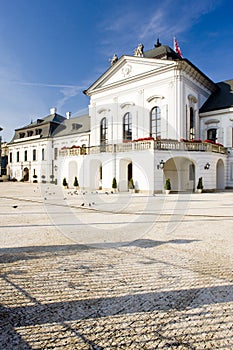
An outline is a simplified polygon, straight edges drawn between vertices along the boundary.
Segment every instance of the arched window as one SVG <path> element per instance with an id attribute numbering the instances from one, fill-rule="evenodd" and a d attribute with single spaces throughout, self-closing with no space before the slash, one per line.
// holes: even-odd
<path id="1" fill-rule="evenodd" d="M 153 108 L 152 109 L 150 113 L 150 136 L 153 137 L 158 140 L 159 139 L 161 139 L 161 111 L 159 107 L 157 106 Z"/>
<path id="2" fill-rule="evenodd" d="M 132 140 L 132 118 L 131 113 L 128 112 L 124 115 L 123 120 L 123 141 Z"/>
<path id="3" fill-rule="evenodd" d="M 103 146 L 104 148 L 107 143 L 108 137 L 108 131 L 107 120 L 105 117 L 101 120 L 100 125 L 100 145 L 102 146 L 102 150 L 103 150 Z"/>
<path id="4" fill-rule="evenodd" d="M 190 132 L 189 139 L 191 140 L 195 139 L 195 118 L 194 111 L 192 107 L 190 107 Z"/>

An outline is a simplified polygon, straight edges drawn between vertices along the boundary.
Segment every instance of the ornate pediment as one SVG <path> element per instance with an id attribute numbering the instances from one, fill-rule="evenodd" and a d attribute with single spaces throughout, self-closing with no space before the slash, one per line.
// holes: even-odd
<path id="1" fill-rule="evenodd" d="M 171 61 L 166 61 L 157 59 L 141 57 L 127 56 L 122 56 L 119 60 L 112 65 L 97 81 L 84 92 L 89 95 L 98 90 L 112 88 L 112 87 L 122 85 L 138 79 L 143 79 L 143 78 L 154 74 L 158 74 L 162 72 L 168 68 L 175 65 L 175 62 Z"/>

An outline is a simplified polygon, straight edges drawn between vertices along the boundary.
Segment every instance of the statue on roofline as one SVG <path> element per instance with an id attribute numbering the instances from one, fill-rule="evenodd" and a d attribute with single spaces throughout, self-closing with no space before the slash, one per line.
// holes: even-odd
<path id="1" fill-rule="evenodd" d="M 141 42 L 136 49 L 134 51 L 134 56 L 138 57 L 142 57 L 144 56 L 143 54 L 144 46 Z"/>
<path id="2" fill-rule="evenodd" d="M 117 54 L 114 54 L 112 58 L 111 57 L 110 61 L 112 67 L 118 60 L 118 58 Z"/>

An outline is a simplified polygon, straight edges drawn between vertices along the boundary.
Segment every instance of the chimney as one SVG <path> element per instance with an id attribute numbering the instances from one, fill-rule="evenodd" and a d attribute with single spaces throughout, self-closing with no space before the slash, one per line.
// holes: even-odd
<path id="1" fill-rule="evenodd" d="M 55 107 L 51 108 L 50 109 L 50 115 L 55 114 L 56 114 L 56 110 L 57 111 Z"/>
<path id="2" fill-rule="evenodd" d="M 66 112 L 66 118 L 69 119 L 70 119 L 71 115 L 71 112 Z"/>

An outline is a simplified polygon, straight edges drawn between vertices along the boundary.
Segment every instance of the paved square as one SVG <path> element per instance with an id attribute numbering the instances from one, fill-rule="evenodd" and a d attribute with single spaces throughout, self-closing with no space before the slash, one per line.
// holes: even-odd
<path id="1" fill-rule="evenodd" d="M 57 186 L 19 183 L 0 183 L 1 203 L 0 245 L 1 287 L 0 316 L 0 349 L 162 349 L 233 349 L 233 192 L 201 194 L 178 194 L 149 196 L 138 194 L 91 193 L 60 190 Z"/>

